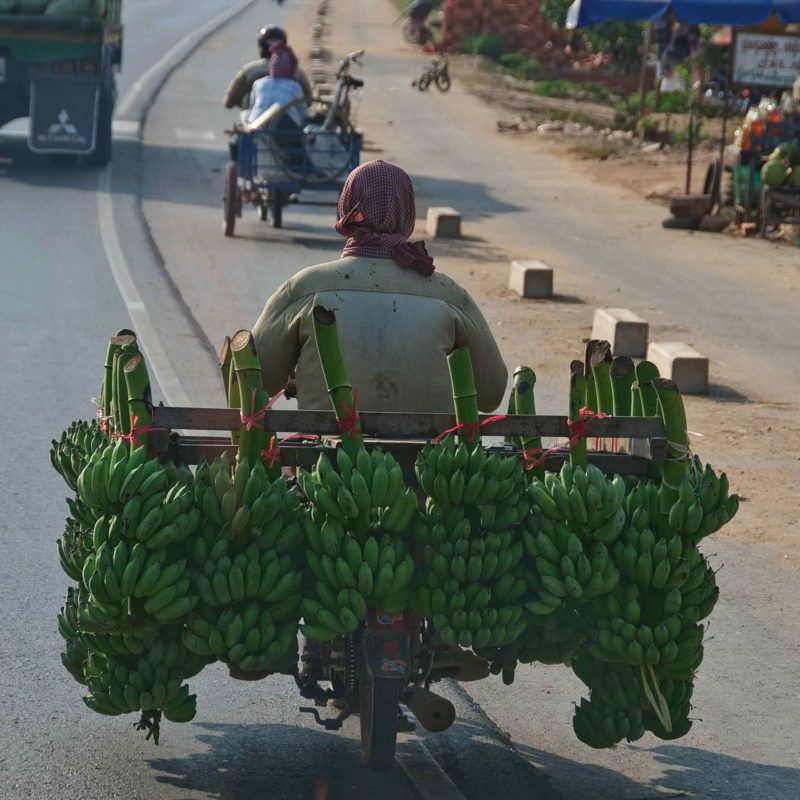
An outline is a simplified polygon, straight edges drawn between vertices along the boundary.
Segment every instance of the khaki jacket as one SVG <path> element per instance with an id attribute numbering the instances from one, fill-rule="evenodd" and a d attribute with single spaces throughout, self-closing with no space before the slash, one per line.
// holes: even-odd
<path id="1" fill-rule="evenodd" d="M 508 372 L 485 319 L 468 293 L 448 277 L 436 271 L 430 278 L 402 269 L 392 260 L 350 257 L 304 269 L 281 286 L 267 303 L 253 330 L 261 363 L 264 388 L 272 395 L 285 385 L 291 371 L 295 370 L 299 408 L 327 410 L 331 408 L 316 348 L 311 310 L 317 303 L 335 311 L 340 342 L 349 378 L 358 392 L 358 406 L 363 410 L 453 413 L 453 401 L 446 356 L 457 347 L 469 347 L 481 411 L 493 411 L 503 399 Z"/>
<path id="2" fill-rule="evenodd" d="M 259 59 L 247 63 L 239 71 L 227 89 L 223 101 L 225 108 L 243 107 L 244 100 L 249 94 L 255 81 L 269 75 L 269 59 Z M 297 67 L 294 79 L 301 85 L 306 100 L 306 104 L 310 106 L 314 99 L 312 87 L 307 75 L 301 68 Z"/>

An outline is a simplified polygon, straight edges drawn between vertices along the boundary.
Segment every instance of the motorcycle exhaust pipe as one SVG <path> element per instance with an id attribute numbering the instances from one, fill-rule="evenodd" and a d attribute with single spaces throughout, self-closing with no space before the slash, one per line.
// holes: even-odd
<path id="1" fill-rule="evenodd" d="M 441 732 L 449 728 L 454 722 L 456 715 L 455 709 L 450 701 L 421 687 L 411 687 L 406 692 L 404 698 L 405 703 L 426 730 L 432 732 Z"/>

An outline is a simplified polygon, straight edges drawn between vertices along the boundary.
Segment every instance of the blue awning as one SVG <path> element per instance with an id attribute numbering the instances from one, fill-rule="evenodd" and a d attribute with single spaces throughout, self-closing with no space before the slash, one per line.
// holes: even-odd
<path id="1" fill-rule="evenodd" d="M 567 28 L 583 27 L 608 21 L 651 22 L 657 20 L 669 11 L 681 22 L 689 24 L 752 25 L 763 22 L 775 12 L 783 23 L 800 23 L 800 0 L 574 0 L 568 11 Z"/>

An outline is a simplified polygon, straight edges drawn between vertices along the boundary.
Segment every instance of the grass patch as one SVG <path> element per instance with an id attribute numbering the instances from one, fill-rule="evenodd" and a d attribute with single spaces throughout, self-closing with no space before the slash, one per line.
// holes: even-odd
<path id="1" fill-rule="evenodd" d="M 568 152 L 583 160 L 598 160 L 605 161 L 620 154 L 619 148 L 614 144 L 607 142 L 581 142 L 571 147 Z"/>
<path id="2" fill-rule="evenodd" d="M 554 80 L 537 80 L 531 88 L 532 93 L 545 97 L 578 100 L 588 100 L 596 102 L 608 102 L 613 94 L 605 85 L 589 82 L 575 82 L 564 79 L 556 79 Z"/>

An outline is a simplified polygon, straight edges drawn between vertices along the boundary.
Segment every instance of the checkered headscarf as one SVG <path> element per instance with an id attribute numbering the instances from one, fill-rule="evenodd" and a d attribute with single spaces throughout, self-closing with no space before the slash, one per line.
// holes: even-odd
<path id="1" fill-rule="evenodd" d="M 377 258 L 393 259 L 401 268 L 414 270 L 424 276 L 430 276 L 435 268 L 423 242 L 407 242 L 413 232 L 416 218 L 413 187 L 409 176 L 398 166 L 382 160 L 374 160 L 360 165 L 349 175 L 339 199 L 336 230 L 348 239 L 341 256 L 356 255 Z"/>
<path id="2" fill-rule="evenodd" d="M 271 77 L 294 79 L 298 61 L 292 49 L 283 42 L 278 41 L 270 47 L 269 73 Z"/>

